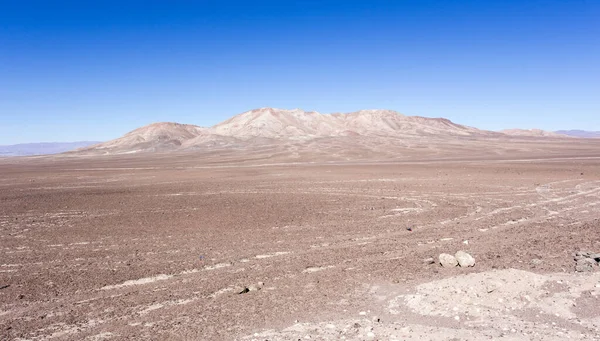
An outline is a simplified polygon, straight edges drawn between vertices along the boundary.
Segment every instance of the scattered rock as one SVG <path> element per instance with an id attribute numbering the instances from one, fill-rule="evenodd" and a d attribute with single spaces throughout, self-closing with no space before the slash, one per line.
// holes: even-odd
<path id="1" fill-rule="evenodd" d="M 455 257 L 461 267 L 473 267 L 475 264 L 475 259 L 469 254 L 463 251 L 460 251 L 456 252 Z"/>
<path id="2" fill-rule="evenodd" d="M 595 260 L 590 258 L 585 258 L 577 261 L 576 264 L 575 271 L 580 272 L 589 272 L 593 271 L 595 266 L 597 264 Z"/>
<path id="3" fill-rule="evenodd" d="M 458 262 L 456 258 L 449 254 L 443 253 L 439 255 L 439 260 L 440 264 L 444 267 L 456 267 L 458 264 Z"/>
<path id="4" fill-rule="evenodd" d="M 435 262 L 434 258 L 430 257 L 431 258 L 427 258 L 423 260 L 424 263 L 428 265 L 432 264 L 436 263 Z"/>
<path id="5" fill-rule="evenodd" d="M 576 263 L 575 266 L 575 272 L 589 272 L 594 271 L 600 261 L 600 254 L 596 253 L 586 252 L 582 251 L 578 251 L 573 254 L 574 259 Z"/>
<path id="6" fill-rule="evenodd" d="M 575 256 L 579 256 L 588 257 L 592 254 L 590 252 L 580 251 L 576 252 L 575 251 Z"/>

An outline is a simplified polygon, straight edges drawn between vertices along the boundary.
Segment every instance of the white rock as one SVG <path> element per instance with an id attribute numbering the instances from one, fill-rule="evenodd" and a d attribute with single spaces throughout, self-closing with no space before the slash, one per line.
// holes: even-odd
<path id="1" fill-rule="evenodd" d="M 475 264 L 475 259 L 469 254 L 463 251 L 460 251 L 456 252 L 455 257 L 461 267 L 473 267 Z"/>
<path id="2" fill-rule="evenodd" d="M 449 254 L 443 253 L 439 255 L 439 260 L 440 264 L 444 267 L 454 267 L 458 265 L 459 264 L 456 258 Z"/>

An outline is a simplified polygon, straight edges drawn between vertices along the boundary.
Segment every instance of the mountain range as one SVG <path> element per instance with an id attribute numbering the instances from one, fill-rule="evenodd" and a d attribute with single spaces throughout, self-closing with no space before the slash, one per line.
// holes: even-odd
<path id="1" fill-rule="evenodd" d="M 14 156 L 61 153 L 75 149 L 74 154 L 129 154 L 143 152 L 205 149 L 241 148 L 285 143 L 295 145 L 328 141 L 343 147 L 344 143 L 351 143 L 357 146 L 357 141 L 379 144 L 391 143 L 409 148 L 436 143 L 440 144 L 456 142 L 493 140 L 516 141 L 527 141 L 533 139 L 563 139 L 575 137 L 600 137 L 600 132 L 588 132 L 577 130 L 552 132 L 535 129 L 509 129 L 498 132 L 485 130 L 458 124 L 444 118 L 429 118 L 417 116 L 407 116 L 391 110 L 364 110 L 348 113 L 321 114 L 313 111 L 277 109 L 267 107 L 244 112 L 211 127 L 204 127 L 193 125 L 168 122 L 154 123 L 134 130 L 119 138 L 105 142 L 39 143 L 8 146 L 0 146 L 0 156 Z"/>
<path id="2" fill-rule="evenodd" d="M 15 156 L 21 156 L 40 155 L 61 153 L 96 144 L 100 142 L 94 141 L 79 141 L 77 142 L 56 142 L 36 143 L 32 143 L 9 145 L 4 145 L 0 146 L 0 157 Z"/>
<path id="3" fill-rule="evenodd" d="M 569 136 L 583 138 L 600 138 L 600 131 L 594 131 L 574 130 L 558 130 L 560 131 L 556 131 L 556 133 Z"/>
<path id="4" fill-rule="evenodd" d="M 345 137 L 413 141 L 427 139 L 440 139 L 444 140 L 457 139 L 527 137 L 542 137 L 567 138 L 567 136 L 539 130 L 509 130 L 502 132 L 489 131 L 458 124 L 444 118 L 429 118 L 417 116 L 407 116 L 391 110 L 364 110 L 348 113 L 321 114 L 317 112 L 298 109 L 289 110 L 270 108 L 261 108 L 242 113 L 211 127 L 203 127 L 185 124 L 165 122 L 151 124 L 134 130 L 117 139 L 80 149 L 77 152 L 114 154 L 112 153 L 132 153 L 153 151 L 184 150 L 212 147 L 237 147 L 270 142 L 284 142 L 293 143 Z"/>

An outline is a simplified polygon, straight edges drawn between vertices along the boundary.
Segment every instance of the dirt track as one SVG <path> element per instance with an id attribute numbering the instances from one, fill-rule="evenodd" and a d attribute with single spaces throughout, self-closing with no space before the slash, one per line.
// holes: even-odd
<path id="1" fill-rule="evenodd" d="M 463 274 L 511 268 L 540 273 L 573 272 L 572 252 L 580 249 L 600 252 L 600 159 L 591 155 L 583 158 L 565 153 L 559 159 L 529 160 L 520 156 L 511 161 L 490 160 L 328 164 L 324 163 L 233 167 L 229 164 L 205 163 L 187 154 L 178 158 L 147 157 L 83 159 L 24 159 L 0 162 L 0 296 L 0 339 L 100 340 L 104 339 L 211 340 L 243 338 L 266 329 L 282 330 L 294 324 L 355 319 L 362 310 L 400 324 L 402 320 L 390 312 L 388 303 L 398 294 L 419 284 Z M 449 269 L 423 264 L 422 259 L 464 249 L 478 260 L 474 269 Z M 581 339 L 596 339 L 593 322 L 600 316 L 599 300 L 594 295 L 578 304 L 591 307 L 578 317 L 591 319 L 590 325 L 576 327 L 559 323 L 561 328 L 575 330 Z M 237 294 L 242 287 L 264 282 L 263 290 Z M 546 312 L 540 318 L 540 328 L 555 322 Z M 451 328 L 478 331 L 484 327 L 459 324 Z M 274 334 L 271 338 L 288 338 L 291 334 Z M 297 333 L 311 334 L 309 326 Z M 438 325 L 437 319 L 420 323 Z"/>

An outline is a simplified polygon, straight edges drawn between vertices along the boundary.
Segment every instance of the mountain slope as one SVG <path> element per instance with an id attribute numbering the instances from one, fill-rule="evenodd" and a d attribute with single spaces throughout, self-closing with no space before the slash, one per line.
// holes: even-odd
<path id="1" fill-rule="evenodd" d="M 288 110 L 269 108 L 261 108 L 242 113 L 212 127 L 211 130 L 215 134 L 240 138 L 262 137 L 267 138 L 307 138 L 332 135 L 339 128 L 339 124 L 325 115 L 322 115 L 316 112 L 306 112 L 300 109 Z"/>
<path id="2" fill-rule="evenodd" d="M 386 110 L 363 110 L 347 114 L 341 114 L 338 116 L 344 120 L 344 130 L 351 131 L 358 135 L 371 136 L 408 136 L 439 135 L 443 136 L 454 135 L 459 136 L 482 135 L 490 134 L 492 132 L 485 132 L 481 130 L 453 123 L 449 120 L 441 118 L 428 118 L 416 116 L 406 116 L 394 111 Z"/>

